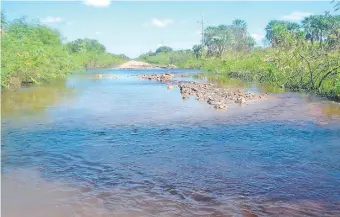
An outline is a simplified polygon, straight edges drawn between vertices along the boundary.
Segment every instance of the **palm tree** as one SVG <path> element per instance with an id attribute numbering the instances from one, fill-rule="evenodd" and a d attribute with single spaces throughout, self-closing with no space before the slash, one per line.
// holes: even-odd
<path id="1" fill-rule="evenodd" d="M 232 26 L 239 27 L 237 28 L 243 29 L 245 29 L 243 30 L 247 29 L 247 24 L 244 20 L 238 19 L 237 19 L 232 22 Z"/>
<path id="2" fill-rule="evenodd" d="M 247 23 L 243 20 L 237 19 L 233 21 L 232 25 L 232 29 L 234 36 L 234 49 L 239 52 L 242 51 L 246 51 L 254 47 L 256 43 L 249 43 L 251 37 L 249 35 L 247 31 Z"/>
<path id="3" fill-rule="evenodd" d="M 267 25 L 265 29 L 266 31 L 266 37 L 271 43 L 274 47 L 279 45 L 284 39 L 284 34 L 288 34 L 289 33 L 296 37 L 299 35 L 300 31 L 300 25 L 299 25 L 296 23 L 284 21 L 275 20 L 271 20 Z"/>
<path id="4" fill-rule="evenodd" d="M 273 45 L 271 46 L 276 46 L 278 43 L 277 38 L 275 37 L 277 34 L 274 29 L 275 29 L 276 26 L 283 25 L 284 21 L 272 20 L 267 24 L 267 25 L 265 29 L 266 31 L 266 37 L 270 43 Z"/>

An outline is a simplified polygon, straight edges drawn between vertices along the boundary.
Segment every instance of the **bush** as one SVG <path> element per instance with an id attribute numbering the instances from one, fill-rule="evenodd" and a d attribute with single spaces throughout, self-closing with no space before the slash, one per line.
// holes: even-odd
<path id="1" fill-rule="evenodd" d="M 57 32 L 39 24 L 28 23 L 23 19 L 15 21 L 7 26 L 5 26 L 5 31 L 2 35 L 1 41 L 2 49 L 1 58 L 2 56 L 1 69 L 1 87 L 10 87 L 15 79 L 19 83 L 38 83 L 43 81 L 47 81 L 58 76 L 63 76 L 71 72 L 75 65 L 70 60 L 70 56 L 66 49 L 62 46 L 60 34 Z"/>
<path id="2" fill-rule="evenodd" d="M 127 56 L 109 54 L 105 52 L 105 47 L 95 40 L 85 39 L 79 39 L 66 45 L 62 44 L 62 40 L 59 32 L 51 29 L 38 23 L 28 23 L 25 19 L 21 19 L 8 23 L 2 18 L 2 28 L 1 44 L 2 48 L 1 59 L 1 86 L 6 88 L 11 87 L 20 87 L 22 83 L 37 83 L 46 82 L 57 77 L 62 77 L 70 73 L 74 70 L 78 70 L 89 67 L 106 67 L 118 64 L 126 61 Z"/>

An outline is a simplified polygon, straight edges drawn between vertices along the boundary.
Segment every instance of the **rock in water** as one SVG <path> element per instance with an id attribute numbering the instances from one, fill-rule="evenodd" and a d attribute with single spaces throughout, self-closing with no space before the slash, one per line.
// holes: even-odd
<path id="1" fill-rule="evenodd" d="M 140 76 L 141 79 L 145 79 L 152 80 L 160 81 L 164 83 L 172 78 L 175 75 L 168 73 L 164 73 L 166 74 L 149 74 Z"/>
<path id="2" fill-rule="evenodd" d="M 257 94 L 241 91 L 240 89 L 236 90 L 237 91 L 223 88 L 216 87 L 212 84 L 208 83 L 201 83 L 189 81 L 181 81 L 171 80 L 175 75 L 171 73 L 166 73 L 164 74 L 148 74 L 140 76 L 141 79 L 145 79 L 159 81 L 167 84 L 167 87 L 169 90 L 174 88 L 174 86 L 179 87 L 183 100 L 187 99 L 191 96 L 195 96 L 196 100 L 208 103 L 210 105 L 216 109 L 224 111 L 228 110 L 228 103 L 231 102 L 245 104 L 247 101 L 264 98 L 268 94 Z"/>
<path id="3" fill-rule="evenodd" d="M 200 101 L 204 101 L 216 109 L 221 110 L 227 110 L 228 106 L 227 105 L 229 101 L 242 104 L 255 99 L 260 99 L 267 95 L 265 94 L 259 94 L 257 95 L 252 93 L 244 92 L 240 90 L 234 91 L 222 88 L 215 87 L 211 84 L 206 84 L 195 82 L 183 82 L 178 85 L 180 89 L 183 99 L 187 99 L 189 96 L 193 96 Z"/>

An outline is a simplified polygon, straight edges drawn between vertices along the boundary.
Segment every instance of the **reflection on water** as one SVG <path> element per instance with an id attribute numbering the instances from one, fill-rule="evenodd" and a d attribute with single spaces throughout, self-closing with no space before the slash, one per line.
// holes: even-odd
<path id="1" fill-rule="evenodd" d="M 272 86 L 267 84 L 259 84 L 252 82 L 244 82 L 239 79 L 231 78 L 218 74 L 204 73 L 200 73 L 193 76 L 199 79 L 209 82 L 217 84 L 222 87 L 229 88 L 242 88 L 250 91 L 281 94 L 286 92 L 284 88 Z M 335 102 L 324 100 L 324 102 L 318 97 L 306 94 L 301 93 L 301 94 L 294 94 L 295 98 L 298 95 L 300 96 L 300 99 L 293 99 L 296 100 L 303 100 L 298 103 L 302 103 L 310 108 L 308 110 L 311 114 L 309 115 L 315 115 L 317 110 L 318 115 L 317 116 L 329 119 L 332 119 L 332 117 L 340 117 L 340 104 Z M 291 97 L 287 94 L 283 96 L 283 100 L 287 100 Z"/>
<path id="2" fill-rule="evenodd" d="M 218 84 L 223 87 L 232 87 L 245 88 L 251 90 L 266 92 L 273 93 L 284 93 L 286 89 L 282 88 L 273 86 L 265 84 L 260 84 L 262 85 L 252 82 L 245 82 L 235 78 L 229 78 L 221 74 L 201 73 L 202 74 L 197 74 L 195 77 L 209 81 L 209 82 Z"/>
<path id="3" fill-rule="evenodd" d="M 42 85 L 34 87 L 22 88 L 16 91 L 6 90 L 1 92 L 1 110 L 2 116 L 7 116 L 16 117 L 20 118 L 26 114 L 42 114 L 48 106 L 52 106 L 58 103 L 63 100 L 67 97 L 72 95 L 72 89 L 66 87 L 66 80 L 57 80 L 52 83 L 47 85 Z"/>
<path id="4" fill-rule="evenodd" d="M 339 105 L 311 97 L 293 93 L 272 93 L 267 100 L 243 106 L 231 105 L 227 112 L 216 111 L 208 105 L 192 99 L 183 101 L 178 88 L 168 90 L 166 85 L 153 81 L 141 80 L 134 75 L 168 71 L 164 70 L 108 70 L 100 69 L 70 77 L 61 85 L 29 88 L 3 95 L 2 104 L 6 103 L 2 123 L 2 214 L 9 217 L 24 216 L 41 217 L 52 216 L 236 216 L 340 216 L 340 195 L 338 189 L 340 185 L 340 124 Z M 246 86 L 249 91 L 262 91 L 253 86 Z M 44 119 L 36 118 L 37 113 L 44 115 Z M 185 70 L 178 70 L 179 73 L 192 73 Z M 240 82 L 237 88 L 244 88 Z"/>

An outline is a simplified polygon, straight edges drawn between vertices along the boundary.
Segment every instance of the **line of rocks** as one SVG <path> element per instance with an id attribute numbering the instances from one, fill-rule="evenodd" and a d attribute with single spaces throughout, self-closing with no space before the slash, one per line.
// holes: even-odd
<path id="1" fill-rule="evenodd" d="M 229 103 L 236 103 L 245 104 L 249 101 L 254 100 L 266 98 L 267 94 L 258 94 L 242 91 L 239 89 L 228 89 L 216 87 L 214 84 L 208 83 L 202 83 L 190 81 L 171 80 L 171 78 L 180 76 L 170 73 L 166 73 L 164 74 L 148 74 L 140 76 L 141 79 L 143 79 L 159 81 L 166 84 L 169 90 L 174 88 L 179 87 L 183 99 L 187 99 L 191 96 L 194 96 L 197 100 L 208 103 L 208 104 L 213 106 L 216 109 L 223 110 L 227 110 Z"/>
<path id="2" fill-rule="evenodd" d="M 187 99 L 191 96 L 194 96 L 197 100 L 205 102 L 211 105 L 216 109 L 223 110 L 227 110 L 229 103 L 238 103 L 242 104 L 252 100 L 261 99 L 267 96 L 267 94 L 257 94 L 246 92 L 241 91 L 240 89 L 236 90 L 230 90 L 216 87 L 212 84 L 208 83 L 202 84 L 204 83 L 192 82 L 182 82 L 177 86 L 179 86 L 183 99 Z"/>
<path id="3" fill-rule="evenodd" d="M 96 74 L 94 77 L 94 79 L 119 79 L 119 76 L 112 75 L 110 74 Z"/>
<path id="4" fill-rule="evenodd" d="M 140 76 L 141 79 L 152 80 L 160 81 L 164 83 L 171 79 L 173 76 L 174 78 L 174 74 L 168 73 L 164 73 L 166 74 L 147 74 Z"/>

